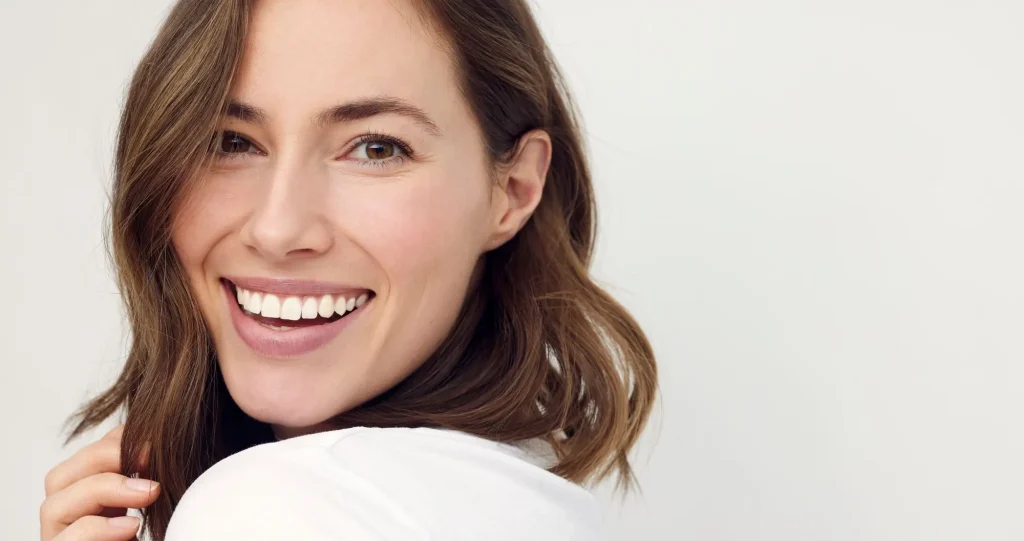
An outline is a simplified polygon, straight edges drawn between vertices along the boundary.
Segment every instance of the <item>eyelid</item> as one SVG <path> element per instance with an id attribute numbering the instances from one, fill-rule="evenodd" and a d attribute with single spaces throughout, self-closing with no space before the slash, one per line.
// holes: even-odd
<path id="1" fill-rule="evenodd" d="M 357 136 L 347 147 L 341 155 L 341 159 L 346 158 L 362 145 L 372 142 L 384 142 L 395 145 L 402 154 L 381 160 L 356 159 L 352 161 L 369 163 L 378 166 L 385 166 L 396 161 L 402 162 L 406 159 L 415 159 L 417 155 L 410 145 L 403 140 L 390 134 L 377 131 L 370 131 Z M 218 130 L 212 142 L 214 155 L 222 159 L 241 159 L 253 153 L 251 152 L 225 152 L 219 149 L 224 137 L 230 136 L 240 138 L 256 149 L 259 156 L 268 154 L 249 136 L 237 130 L 231 129 Z"/>

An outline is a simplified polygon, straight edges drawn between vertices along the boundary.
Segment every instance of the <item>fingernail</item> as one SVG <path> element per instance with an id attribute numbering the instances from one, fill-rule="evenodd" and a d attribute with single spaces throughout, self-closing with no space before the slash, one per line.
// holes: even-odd
<path id="1" fill-rule="evenodd" d="M 133 490 L 144 492 L 150 492 L 157 487 L 159 483 L 150 480 L 137 478 L 128 478 L 125 482 L 127 487 Z"/>
<path id="2" fill-rule="evenodd" d="M 116 517 L 108 518 L 108 524 L 119 529 L 127 529 L 134 530 L 138 529 L 140 523 L 138 518 L 131 516 L 120 516 Z"/>

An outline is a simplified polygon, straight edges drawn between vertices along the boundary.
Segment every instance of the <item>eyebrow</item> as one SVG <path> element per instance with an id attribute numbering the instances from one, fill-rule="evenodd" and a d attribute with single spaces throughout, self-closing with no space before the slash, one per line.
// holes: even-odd
<path id="1" fill-rule="evenodd" d="M 323 110 L 314 117 L 314 125 L 321 128 L 337 123 L 348 122 L 385 114 L 396 114 L 410 118 L 434 135 L 440 135 L 440 129 L 423 110 L 401 99 L 392 97 L 375 97 L 355 100 Z M 226 106 L 225 115 L 251 124 L 264 125 L 269 117 L 265 111 L 255 106 L 242 102 L 232 101 Z"/>

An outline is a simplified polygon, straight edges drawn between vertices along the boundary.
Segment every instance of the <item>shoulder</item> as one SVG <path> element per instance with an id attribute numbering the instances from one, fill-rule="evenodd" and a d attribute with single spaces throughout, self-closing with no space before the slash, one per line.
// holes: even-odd
<path id="1" fill-rule="evenodd" d="M 538 465 L 544 458 L 523 448 L 506 445 L 452 431 L 418 428 L 355 428 L 309 435 L 255 447 L 221 461 L 198 478 L 179 502 L 168 530 L 167 541 L 204 541 L 208 539 L 245 539 L 253 541 L 286 538 L 346 540 L 491 539 L 572 540 L 599 539 L 601 520 L 597 504 L 588 491 L 549 472 Z"/>

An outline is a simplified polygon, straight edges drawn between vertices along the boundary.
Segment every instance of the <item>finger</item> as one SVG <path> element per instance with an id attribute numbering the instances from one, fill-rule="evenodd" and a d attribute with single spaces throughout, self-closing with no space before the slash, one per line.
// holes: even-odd
<path id="1" fill-rule="evenodd" d="M 126 426 L 122 423 L 109 430 L 101 439 L 113 439 L 120 440 L 121 437 Z"/>
<path id="2" fill-rule="evenodd" d="M 87 516 L 79 519 L 59 533 L 52 541 L 128 541 L 134 538 L 139 528 L 139 520 L 135 517 L 117 517 L 117 519 L 111 519 L 95 516 Z"/>
<path id="3" fill-rule="evenodd" d="M 78 480 L 100 473 L 121 471 L 120 458 L 120 440 L 106 437 L 85 447 L 52 469 L 47 475 L 44 481 L 45 494 L 48 496 L 66 488 Z M 148 441 L 143 450 L 145 463 L 137 465 L 136 471 L 141 471 L 148 466 L 149 455 L 148 451 L 149 447 Z"/>
<path id="4" fill-rule="evenodd" d="M 143 445 L 142 449 L 139 454 L 139 457 L 136 461 L 136 468 L 132 471 L 141 471 L 148 466 L 149 462 L 151 444 L 147 441 Z M 108 439 L 117 441 L 119 447 L 125 427 L 125 424 L 120 424 L 107 433 L 102 439 Z"/>
<path id="5" fill-rule="evenodd" d="M 78 480 L 103 472 L 120 472 L 120 446 L 119 441 L 104 438 L 86 446 L 67 459 L 49 471 L 44 481 L 46 495 L 48 496 L 66 488 Z"/>
<path id="6" fill-rule="evenodd" d="M 106 508 L 141 508 L 150 505 L 159 496 L 160 484 L 144 479 L 130 478 L 114 473 L 101 473 L 77 481 L 65 489 L 53 494 L 44 501 L 40 511 L 41 521 L 45 524 L 70 525 L 81 517 L 100 514 Z"/>

